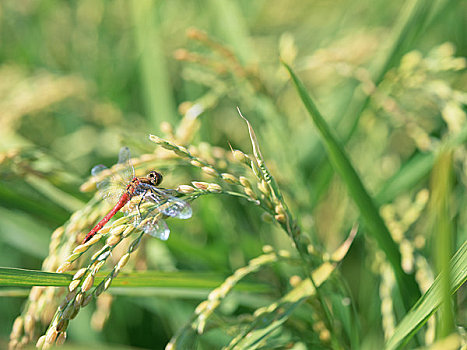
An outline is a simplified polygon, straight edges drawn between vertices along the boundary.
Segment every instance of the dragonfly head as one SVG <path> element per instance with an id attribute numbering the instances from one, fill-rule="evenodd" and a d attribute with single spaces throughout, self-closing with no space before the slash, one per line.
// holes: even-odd
<path id="1" fill-rule="evenodd" d="M 163 178 L 162 174 L 159 173 L 155 171 L 151 171 L 147 176 L 151 183 L 151 185 L 157 186 L 162 182 Z"/>

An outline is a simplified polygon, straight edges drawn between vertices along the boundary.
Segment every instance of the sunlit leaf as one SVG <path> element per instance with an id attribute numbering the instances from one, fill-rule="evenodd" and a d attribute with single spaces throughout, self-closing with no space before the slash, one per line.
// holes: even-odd
<path id="1" fill-rule="evenodd" d="M 406 308 L 410 307 L 419 295 L 419 291 L 413 275 L 408 275 L 402 270 L 401 263 L 401 255 L 385 224 L 380 215 L 377 207 L 365 188 L 359 176 L 354 169 L 344 150 L 335 137 L 302 83 L 288 65 L 283 63 L 288 71 L 301 98 L 309 114 L 317 128 L 321 136 L 331 162 L 335 169 L 339 174 L 345 183 L 350 194 L 359 208 L 366 227 L 366 231 L 378 242 L 380 248 L 385 254 L 394 271 Z"/>
<path id="2" fill-rule="evenodd" d="M 395 349 L 401 344 L 408 342 L 413 335 L 427 320 L 437 309 L 443 299 L 442 294 L 441 276 L 438 276 L 433 284 L 430 288 L 419 300 L 399 324 L 396 329 L 393 335 L 386 344 L 386 349 L 389 350 Z M 455 293 L 467 280 L 467 242 L 464 243 L 452 258 L 450 264 L 451 268 L 450 272 L 451 278 L 451 293 Z"/>

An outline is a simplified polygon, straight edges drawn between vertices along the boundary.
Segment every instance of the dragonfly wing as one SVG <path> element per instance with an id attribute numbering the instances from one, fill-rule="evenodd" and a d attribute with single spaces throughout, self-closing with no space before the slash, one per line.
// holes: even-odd
<path id="1" fill-rule="evenodd" d="M 125 189 L 125 184 L 120 181 L 109 173 L 106 177 L 102 172 L 110 170 L 106 166 L 102 165 L 98 165 L 93 167 L 91 171 L 92 176 L 98 177 L 100 178 L 96 185 L 99 195 L 103 198 L 112 203 L 120 198 L 123 193 Z"/>
<path id="2" fill-rule="evenodd" d="M 129 203 L 129 207 L 124 212 L 125 215 L 129 216 L 130 223 L 136 228 L 154 237 L 164 240 L 168 239 L 170 231 L 166 223 L 162 218 L 161 212 L 157 210 L 154 210 L 155 205 L 147 201 L 140 202 L 141 197 L 137 197 L 136 200 Z"/>
<path id="3" fill-rule="evenodd" d="M 186 202 L 176 197 L 174 197 L 166 193 L 163 190 L 153 187 L 147 193 L 145 198 L 157 204 L 157 207 L 153 210 L 157 210 L 168 216 L 177 218 L 182 219 L 189 219 L 192 215 L 192 210 L 190 205 Z"/>
<path id="4" fill-rule="evenodd" d="M 140 227 L 145 233 L 157 238 L 158 238 L 164 241 L 168 239 L 170 234 L 170 230 L 164 220 L 158 217 L 154 217 L 147 219 L 143 220 L 143 222 L 140 226 Z"/>
<path id="5" fill-rule="evenodd" d="M 187 219 L 191 217 L 192 213 L 190 205 L 184 201 L 167 193 L 163 190 L 150 186 L 142 186 L 145 192 L 142 196 L 135 196 L 128 205 L 125 215 L 129 215 L 132 223 L 135 227 L 154 237 L 164 240 L 168 239 L 170 231 L 163 217 L 164 216 L 174 217 L 182 219 Z"/>
<path id="6" fill-rule="evenodd" d="M 119 164 L 125 164 L 129 161 L 130 157 L 130 151 L 128 147 L 122 147 L 119 152 L 119 156 L 118 161 Z"/>
<path id="7" fill-rule="evenodd" d="M 130 158 L 131 158 L 130 151 L 128 147 L 122 147 L 119 152 L 118 165 L 116 169 L 116 174 L 120 181 L 124 183 L 128 183 L 129 181 L 135 177 L 135 173 L 134 168 L 131 163 Z"/>
<path id="8" fill-rule="evenodd" d="M 162 204 L 161 212 L 168 216 L 173 217 L 180 219 L 187 219 L 191 218 L 192 214 L 192 210 L 190 205 L 186 202 L 182 200 L 174 197 L 168 199 L 166 203 Z"/>
<path id="9" fill-rule="evenodd" d="M 102 198 L 106 198 L 106 196 L 109 192 L 110 182 L 111 184 L 110 179 L 108 176 L 104 177 L 102 177 L 102 172 L 109 169 L 107 167 L 101 164 L 93 167 L 91 171 L 92 176 L 101 178 L 96 184 L 97 189 L 99 194 Z"/>
<path id="10" fill-rule="evenodd" d="M 101 165 L 97 165 L 92 168 L 91 172 L 92 176 L 96 176 L 103 171 L 107 169 L 108 169 L 105 165 L 99 164 Z"/>

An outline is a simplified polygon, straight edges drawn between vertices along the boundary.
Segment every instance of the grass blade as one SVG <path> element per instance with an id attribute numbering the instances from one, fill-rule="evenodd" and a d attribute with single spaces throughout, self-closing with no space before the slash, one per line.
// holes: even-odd
<path id="1" fill-rule="evenodd" d="M 67 286 L 71 281 L 73 276 L 69 274 L 56 273 L 15 268 L 8 268 L 2 267 L 0 270 L 0 286 L 5 287 L 21 287 L 44 286 Z"/>
<path id="2" fill-rule="evenodd" d="M 388 180 L 386 182 L 375 197 L 378 204 L 388 203 L 394 199 L 397 195 L 406 191 L 412 188 L 428 175 L 435 162 L 435 154 L 432 152 L 418 154 L 402 166 L 398 172 Z M 440 147 L 456 147 L 466 142 L 467 140 L 467 124 L 458 133 L 448 138 Z"/>
<path id="3" fill-rule="evenodd" d="M 386 226 L 381 217 L 377 208 L 350 162 L 347 156 L 328 126 L 301 82 L 287 64 L 283 63 L 288 71 L 303 102 L 306 108 L 318 130 L 323 140 L 331 163 L 346 185 L 352 198 L 353 198 L 359 209 L 369 234 L 373 236 L 379 245 L 380 249 L 384 252 L 394 271 L 401 295 L 407 310 L 412 306 L 419 296 L 419 291 L 413 275 L 409 275 L 404 272 L 401 266 L 401 255 Z"/>
<path id="4" fill-rule="evenodd" d="M 160 36 L 159 23 L 156 13 L 159 9 L 155 2 L 144 0 L 135 0 L 130 2 L 134 29 L 135 40 L 140 58 L 140 75 L 148 119 L 154 128 L 158 129 L 161 115 L 168 121 L 174 120 L 174 113 L 175 109 L 173 99 L 166 61 L 163 50 Z"/>
<path id="5" fill-rule="evenodd" d="M 397 23 L 394 24 L 392 33 L 386 49 L 373 65 L 372 74 L 372 81 L 377 85 L 380 83 L 386 73 L 402 56 L 419 36 L 426 23 L 432 4 L 426 0 L 412 0 L 405 3 L 399 14 Z M 340 121 L 338 128 L 338 133 L 346 143 L 357 126 L 361 114 L 367 105 L 371 96 L 363 91 L 360 87 L 356 86 L 352 100 L 345 110 Z"/>
<path id="6" fill-rule="evenodd" d="M 224 276 L 217 274 L 197 273 L 189 271 L 185 272 L 170 272 L 149 271 L 143 272 L 120 273 L 118 278 L 111 283 L 113 287 L 129 288 L 140 287 L 175 288 L 192 288 L 211 289 L 216 287 L 224 281 Z M 44 286 L 68 286 L 72 280 L 73 274 L 57 273 L 23 269 L 2 267 L 0 270 L 0 287 L 21 287 Z M 260 283 L 240 282 L 236 287 L 237 291 L 260 292 L 267 292 L 271 290 L 267 285 Z M 107 272 L 101 272 L 96 275 L 95 284 L 100 283 L 107 276 Z"/>
<path id="7" fill-rule="evenodd" d="M 409 190 L 418 184 L 420 180 L 427 176 L 432 168 L 434 163 L 435 157 L 433 153 L 425 153 L 423 154 L 419 154 L 415 156 L 401 167 L 401 168 L 396 174 L 386 181 L 375 197 L 378 204 L 389 203 L 399 194 Z"/>
<path id="8" fill-rule="evenodd" d="M 401 345 L 408 342 L 413 334 L 417 331 L 436 310 L 440 305 L 442 301 L 443 288 L 442 284 L 443 274 L 440 274 L 430 288 L 420 299 L 416 304 L 398 325 L 393 335 L 387 343 L 385 349 L 390 350 L 395 349 Z M 453 257 L 450 262 L 451 294 L 455 293 L 467 279 L 467 241 L 460 248 Z"/>
<path id="9" fill-rule="evenodd" d="M 16 251 L 26 253 L 32 256 L 42 259 L 46 257 L 48 252 L 48 246 L 47 241 L 50 234 L 49 229 L 44 225 L 35 221 L 31 216 L 23 212 L 6 209 L 0 206 L 0 242 L 4 243 L 9 246 L 14 248 Z"/>
<path id="10" fill-rule="evenodd" d="M 431 203 L 433 226 L 434 240 L 436 253 L 437 272 L 449 271 L 449 264 L 452 252 L 453 242 L 455 234 L 453 227 L 453 217 L 450 203 L 453 201 L 452 195 L 453 165 L 453 154 L 452 150 L 448 149 L 439 154 L 432 173 L 431 184 Z M 451 293 L 450 289 L 451 285 L 449 274 L 443 274 L 440 283 L 442 291 L 442 302 L 437 323 L 437 335 L 438 339 L 444 338 L 453 332 L 455 327 L 454 314 L 452 307 Z"/>
<path id="11" fill-rule="evenodd" d="M 246 63 L 251 62 L 255 55 L 251 47 L 250 42 L 247 23 L 241 11 L 239 3 L 223 0 L 208 1 L 208 8 L 216 20 L 216 29 L 220 36 L 222 37 L 233 47 L 236 54 L 240 59 L 242 63 Z"/>
<path id="12" fill-rule="evenodd" d="M 394 26 L 385 50 L 383 50 L 381 55 L 375 61 L 372 66 L 371 72 L 372 80 L 376 86 L 383 80 L 384 76 L 388 71 L 417 40 L 425 28 L 429 25 L 448 7 L 453 5 L 457 0 L 448 0 L 436 7 L 431 3 L 424 0 L 413 0 L 405 3 L 399 14 L 397 22 Z M 341 117 L 336 127 L 337 133 L 341 138 L 342 142 L 346 143 L 350 138 L 357 127 L 361 114 L 370 101 L 371 95 L 365 93 L 361 87 L 359 82 L 353 82 L 350 87 L 353 89 L 352 97 L 349 103 L 344 105 L 344 107 L 341 111 Z M 326 174 L 328 169 L 326 161 L 322 161 L 319 167 L 325 174 L 320 174 L 319 178 L 323 179 L 320 192 L 324 191 L 328 187 L 330 176 Z M 427 163 L 429 159 L 418 159 Z"/>

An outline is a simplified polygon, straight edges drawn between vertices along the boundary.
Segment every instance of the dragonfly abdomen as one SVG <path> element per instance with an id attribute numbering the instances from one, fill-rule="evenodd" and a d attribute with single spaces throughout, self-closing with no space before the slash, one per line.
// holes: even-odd
<path id="1" fill-rule="evenodd" d="M 85 243 L 91 239 L 99 230 L 103 228 L 108 221 L 130 200 L 132 196 L 127 192 L 125 192 L 120 198 L 118 202 L 106 216 L 94 226 L 92 230 L 87 234 L 83 241 L 83 243 Z"/>

